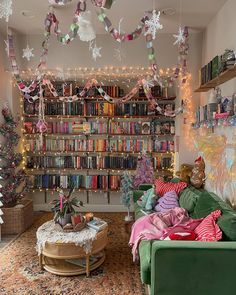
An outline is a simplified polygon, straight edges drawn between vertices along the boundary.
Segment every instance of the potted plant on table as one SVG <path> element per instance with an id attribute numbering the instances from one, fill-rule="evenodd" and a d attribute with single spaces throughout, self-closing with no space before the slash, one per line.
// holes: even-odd
<path id="1" fill-rule="evenodd" d="M 74 208 L 79 208 L 83 206 L 83 202 L 78 199 L 78 197 L 72 197 L 72 193 L 74 192 L 74 187 L 72 187 L 69 192 L 68 195 L 65 195 L 62 189 L 60 189 L 59 194 L 59 198 L 55 200 L 54 200 L 50 203 L 53 205 L 51 209 L 55 213 L 54 217 L 54 221 L 64 227 L 66 224 L 71 223 L 71 217 L 77 213 L 76 209 Z"/>

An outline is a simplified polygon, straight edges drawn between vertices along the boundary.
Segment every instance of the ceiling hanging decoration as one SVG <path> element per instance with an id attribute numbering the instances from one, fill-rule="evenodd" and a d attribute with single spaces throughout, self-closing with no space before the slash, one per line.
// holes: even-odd
<path id="1" fill-rule="evenodd" d="M 91 0 L 92 3 L 96 6 L 102 8 L 110 9 L 112 5 L 114 2 L 114 0 Z"/>
<path id="2" fill-rule="evenodd" d="M 152 17 L 149 19 L 145 21 L 145 26 L 146 24 L 147 29 L 145 33 L 145 35 L 150 34 L 152 35 L 153 40 L 156 39 L 156 34 L 158 30 L 163 29 L 163 25 L 161 24 L 160 23 L 160 11 L 156 12 L 156 10 L 153 10 L 152 13 Z"/>
<path id="3" fill-rule="evenodd" d="M 179 27 L 179 29 L 178 34 L 174 34 L 173 37 L 176 39 L 174 43 L 173 44 L 173 45 L 177 45 L 175 44 L 179 45 L 185 41 L 184 30 L 183 28 Z"/>
<path id="4" fill-rule="evenodd" d="M 104 25 L 105 30 L 110 33 L 110 34 L 115 40 L 119 42 L 130 41 L 134 40 L 141 36 L 143 30 L 145 26 L 145 21 L 148 20 L 148 16 L 145 14 L 140 21 L 139 25 L 137 27 L 133 32 L 129 33 L 121 33 L 119 29 L 114 28 L 112 25 L 112 23 L 105 13 L 104 9 L 101 9 L 100 14 L 99 12 L 98 17 L 99 21 L 103 23 Z"/>
<path id="5" fill-rule="evenodd" d="M 94 40 L 90 42 L 89 49 L 92 53 L 92 57 L 95 62 L 97 61 L 97 58 L 102 56 L 100 50 L 101 52 L 102 47 L 97 47 L 96 42 L 95 40 Z"/>
<path id="6" fill-rule="evenodd" d="M 71 2 L 73 0 L 48 0 L 49 4 L 54 5 L 58 5 L 63 6 Z"/>
<path id="7" fill-rule="evenodd" d="M 13 11 L 12 10 L 12 0 L 1 0 L 0 7 L 0 19 L 5 18 L 6 22 L 10 21 L 9 20 L 10 15 L 11 16 Z"/>
<path id="8" fill-rule="evenodd" d="M 29 48 L 29 47 L 28 43 L 27 46 L 24 50 L 23 48 L 23 53 L 22 57 L 27 59 L 29 62 L 31 58 L 35 56 L 34 55 L 32 51 L 35 50 L 33 48 Z"/>
<path id="9" fill-rule="evenodd" d="M 93 27 L 91 21 L 91 12 L 89 11 L 85 11 L 87 12 L 81 12 L 77 17 L 77 25 L 79 26 L 78 33 L 79 36 L 81 41 L 89 42 L 90 41 L 94 40 L 96 37 L 96 35 Z"/>

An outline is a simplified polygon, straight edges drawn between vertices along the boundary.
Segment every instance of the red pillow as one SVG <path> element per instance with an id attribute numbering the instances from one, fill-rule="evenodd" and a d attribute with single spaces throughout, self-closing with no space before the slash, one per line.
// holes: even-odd
<path id="1" fill-rule="evenodd" d="M 177 194 L 178 195 L 183 189 L 187 187 L 187 183 L 183 182 L 175 183 L 168 182 L 164 182 L 158 179 L 155 180 L 156 193 L 161 197 L 166 193 L 170 191 L 175 191 Z"/>
<path id="2" fill-rule="evenodd" d="M 215 220 L 221 216 L 221 211 L 219 210 L 217 210 L 211 213 L 205 218 L 203 220 L 195 229 L 195 232 L 197 236 L 196 240 L 203 241 L 217 241 L 221 239 L 222 239 L 222 232 L 219 227 L 216 223 Z"/>
<path id="3" fill-rule="evenodd" d="M 194 231 L 190 230 L 185 230 L 184 232 L 180 232 L 172 233 L 169 235 L 170 240 L 188 240 L 192 241 L 196 239 L 196 235 Z"/>

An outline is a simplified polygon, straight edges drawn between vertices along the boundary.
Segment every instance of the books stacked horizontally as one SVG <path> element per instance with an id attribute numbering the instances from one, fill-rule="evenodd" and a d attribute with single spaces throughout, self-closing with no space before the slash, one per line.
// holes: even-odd
<path id="1" fill-rule="evenodd" d="M 105 221 L 98 218 L 94 218 L 94 219 L 88 222 L 87 221 L 87 226 L 91 228 L 97 230 L 95 231 L 100 231 L 106 228 L 107 227 L 107 223 Z"/>

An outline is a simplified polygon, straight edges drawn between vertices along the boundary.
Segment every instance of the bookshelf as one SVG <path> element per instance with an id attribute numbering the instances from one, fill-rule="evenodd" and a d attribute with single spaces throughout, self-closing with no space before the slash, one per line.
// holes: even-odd
<path id="1" fill-rule="evenodd" d="M 236 65 L 232 66 L 223 72 L 221 73 L 215 78 L 202 85 L 197 89 L 196 88 L 195 92 L 208 92 L 209 90 L 214 88 L 236 77 Z"/>
<path id="2" fill-rule="evenodd" d="M 175 150 L 175 119 L 163 116 L 155 112 L 149 113 L 148 102 L 139 92 L 139 96 L 121 105 L 110 104 L 100 97 L 93 94 L 74 102 L 63 101 L 58 97 L 45 96 L 45 119 L 48 124 L 48 131 L 43 136 L 43 149 L 39 144 L 40 135 L 37 131 L 36 125 L 38 117 L 38 102 L 30 103 L 23 101 L 23 131 L 26 154 L 26 171 L 31 179 L 33 193 L 44 193 L 44 200 L 46 204 L 50 199 L 49 195 L 57 190 L 59 186 L 66 190 L 74 183 L 76 191 L 85 194 L 85 202 L 90 204 L 94 194 L 107 194 L 103 202 L 107 205 L 111 204 L 111 194 L 117 193 L 118 203 L 120 203 L 119 197 L 120 177 L 125 169 L 134 175 L 138 158 L 144 151 L 151 156 L 154 169 L 157 175 L 167 178 L 171 178 L 173 174 L 173 165 Z M 175 109 L 175 96 L 164 97 L 159 94 L 155 96 L 158 100 L 159 105 L 164 108 L 168 105 Z M 119 87 L 113 88 L 109 86 L 110 93 L 124 95 Z"/>

